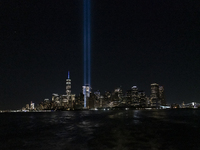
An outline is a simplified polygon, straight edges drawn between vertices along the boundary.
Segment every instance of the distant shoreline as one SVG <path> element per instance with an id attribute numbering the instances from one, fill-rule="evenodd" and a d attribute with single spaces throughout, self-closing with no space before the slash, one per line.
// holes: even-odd
<path id="1" fill-rule="evenodd" d="M 128 108 L 120 107 L 122 108 L 118 107 L 114 107 L 116 108 L 108 108 L 92 109 L 82 109 L 66 110 L 40 110 L 34 111 L 30 110 L 32 111 L 26 110 L 28 111 L 16 110 L 1 110 L 0 113 L 32 113 L 47 112 L 60 112 L 75 111 L 109 111 L 124 110 L 124 111 L 131 110 L 178 110 L 183 109 L 187 110 L 185 109 L 192 110 L 200 110 L 200 108 L 174 108 L 176 109 L 172 108 L 161 109 L 155 108 L 130 108 L 126 107 Z"/>

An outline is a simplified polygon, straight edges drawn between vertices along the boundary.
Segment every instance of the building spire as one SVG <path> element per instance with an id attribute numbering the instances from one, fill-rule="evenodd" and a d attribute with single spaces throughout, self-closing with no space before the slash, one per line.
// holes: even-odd
<path id="1" fill-rule="evenodd" d="M 68 79 L 70 79 L 70 71 L 68 71 Z"/>

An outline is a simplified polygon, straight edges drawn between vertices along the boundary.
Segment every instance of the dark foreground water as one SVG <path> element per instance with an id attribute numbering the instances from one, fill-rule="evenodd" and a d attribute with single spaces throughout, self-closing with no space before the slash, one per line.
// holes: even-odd
<path id="1" fill-rule="evenodd" d="M 195 150 L 200 149 L 200 110 L 193 109 L 189 110 L 179 109 L 181 110 L 146 110 L 112 111 L 69 111 L 63 112 L 41 113 L 6 113 L 0 114 L 0 150 L 8 149 L 13 150 L 17 149 L 22 150 L 88 150 L 111 150 L 109 149 L 118 150 L 181 150 L 186 149 Z"/>

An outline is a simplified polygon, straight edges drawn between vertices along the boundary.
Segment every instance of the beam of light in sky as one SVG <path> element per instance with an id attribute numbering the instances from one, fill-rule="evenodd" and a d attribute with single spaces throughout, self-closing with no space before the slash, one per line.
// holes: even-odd
<path id="1" fill-rule="evenodd" d="M 91 51 L 90 47 L 91 49 L 90 45 L 91 41 L 90 40 L 90 0 L 88 0 L 88 15 L 87 13 L 88 19 L 88 83 L 90 87 L 91 85 L 90 86 L 91 82 L 90 84 L 91 77 L 90 75 L 91 67 L 91 61 L 90 63 L 91 59 L 90 55 Z"/>
<path id="2" fill-rule="evenodd" d="M 91 81 L 91 62 L 90 57 L 91 54 L 90 50 L 91 52 L 90 41 L 91 43 L 90 38 L 90 0 L 84 0 L 84 86 L 86 86 L 86 85 L 90 87 Z M 84 107 L 86 107 L 86 95 L 88 94 L 84 94 Z"/>
<path id="3" fill-rule="evenodd" d="M 68 79 L 70 79 L 70 72 L 68 70 Z"/>
<path id="4" fill-rule="evenodd" d="M 87 5 L 86 0 L 84 0 L 84 86 L 86 85 L 87 79 L 87 29 L 86 31 L 87 27 Z M 86 109 L 86 92 L 84 87 L 83 91 L 84 97 L 84 106 Z"/>

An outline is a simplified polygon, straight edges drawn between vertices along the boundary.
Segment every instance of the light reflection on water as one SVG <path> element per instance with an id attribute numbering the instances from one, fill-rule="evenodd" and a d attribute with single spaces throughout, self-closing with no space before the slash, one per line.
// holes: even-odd
<path id="1" fill-rule="evenodd" d="M 20 113 L 0 114 L 1 123 L 0 126 L 0 133 L 1 137 L 0 144 L 0 149 L 53 149 L 57 150 L 72 149 L 131 149 L 150 149 L 154 150 L 161 149 L 169 149 L 173 150 L 178 149 L 183 149 L 188 147 L 191 149 L 195 149 L 199 148 L 198 141 L 200 137 L 199 130 L 200 123 L 198 118 L 200 117 L 200 110 L 130 110 L 126 111 L 69 111 L 63 112 L 41 113 Z"/>

